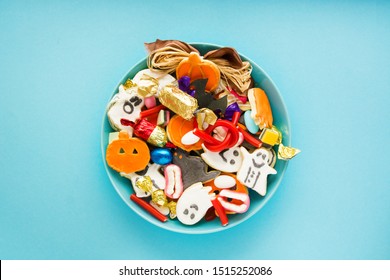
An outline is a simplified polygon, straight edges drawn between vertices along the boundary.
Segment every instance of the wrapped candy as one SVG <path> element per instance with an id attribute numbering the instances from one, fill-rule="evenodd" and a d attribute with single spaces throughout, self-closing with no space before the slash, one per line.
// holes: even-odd
<path id="1" fill-rule="evenodd" d="M 168 108 L 188 121 L 192 118 L 195 111 L 198 107 L 197 99 L 180 90 L 180 89 L 172 85 L 166 85 L 159 93 L 158 99 L 161 103 Z"/>
<path id="2" fill-rule="evenodd" d="M 146 74 L 143 74 L 140 79 L 140 83 L 138 86 L 138 94 L 139 94 L 144 97 L 151 96 L 155 95 L 157 93 L 159 84 L 158 80 L 155 78 Z"/>
<path id="3" fill-rule="evenodd" d="M 202 130 L 209 125 L 214 125 L 217 120 L 217 117 L 213 111 L 207 108 L 203 108 L 196 112 L 196 118 L 198 126 L 198 128 Z"/>
<path id="4" fill-rule="evenodd" d="M 291 159 L 297 155 L 297 154 L 301 152 L 299 149 L 294 148 L 285 146 L 281 143 L 280 143 L 278 151 L 278 158 L 282 160 L 287 160 Z"/>
<path id="5" fill-rule="evenodd" d="M 162 128 L 153 124 L 145 119 L 141 119 L 134 124 L 128 124 L 133 127 L 134 133 L 136 136 L 147 141 L 149 143 L 155 146 L 162 147 L 163 147 L 167 144 L 168 140 L 167 136 L 166 131 Z"/>

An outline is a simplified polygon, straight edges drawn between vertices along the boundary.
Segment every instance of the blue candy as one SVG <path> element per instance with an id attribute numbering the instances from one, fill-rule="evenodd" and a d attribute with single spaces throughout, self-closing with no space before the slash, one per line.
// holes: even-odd
<path id="1" fill-rule="evenodd" d="M 168 164 L 172 162 L 173 156 L 170 149 L 166 148 L 155 148 L 151 153 L 151 158 L 153 162 L 160 165 L 164 165 Z"/>
<path id="2" fill-rule="evenodd" d="M 251 110 L 249 110 L 244 113 L 244 117 L 245 125 L 249 132 L 253 134 L 257 133 L 259 130 L 259 126 L 256 124 L 251 116 Z"/>

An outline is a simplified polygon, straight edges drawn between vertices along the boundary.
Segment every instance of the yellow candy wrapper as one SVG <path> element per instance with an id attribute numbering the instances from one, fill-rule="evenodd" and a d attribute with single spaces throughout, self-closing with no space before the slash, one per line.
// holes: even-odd
<path id="1" fill-rule="evenodd" d="M 138 84 L 137 83 L 138 89 L 138 94 L 144 97 L 152 96 L 156 94 L 157 94 L 159 83 L 157 79 L 153 77 L 146 74 L 143 74 Z"/>
<path id="2" fill-rule="evenodd" d="M 145 176 L 138 178 L 138 180 L 136 182 L 136 186 L 140 189 L 145 192 L 152 193 L 153 189 L 153 183 L 150 177 L 151 176 Z"/>
<path id="3" fill-rule="evenodd" d="M 282 160 L 289 160 L 296 156 L 296 155 L 302 151 L 300 149 L 285 146 L 281 143 L 280 143 L 278 151 L 278 158 Z"/>
<path id="4" fill-rule="evenodd" d="M 161 206 L 166 206 L 168 203 L 168 201 L 166 196 L 164 192 L 165 191 L 160 189 L 158 190 L 154 190 L 156 191 L 152 192 L 152 200 L 156 205 Z"/>
<path id="5" fill-rule="evenodd" d="M 202 130 L 209 125 L 214 125 L 217 120 L 217 117 L 213 111 L 207 108 L 203 108 L 196 112 L 196 117 L 198 125 L 198 128 Z"/>
<path id="6" fill-rule="evenodd" d="M 194 113 L 198 107 L 197 99 L 182 91 L 174 85 L 166 85 L 159 93 L 158 99 L 162 104 L 171 110 L 185 119 L 190 120 L 193 116 Z"/>

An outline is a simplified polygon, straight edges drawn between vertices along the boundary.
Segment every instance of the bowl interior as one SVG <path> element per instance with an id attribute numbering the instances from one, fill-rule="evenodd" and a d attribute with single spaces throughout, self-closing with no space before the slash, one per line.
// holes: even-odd
<path id="1" fill-rule="evenodd" d="M 251 204 L 249 210 L 245 213 L 241 214 L 229 215 L 229 223 L 227 227 L 222 227 L 218 218 L 214 219 L 213 221 L 207 222 L 203 220 L 195 225 L 190 226 L 182 225 L 179 221 L 170 219 L 166 222 L 162 223 L 151 216 L 137 205 L 132 202 L 129 198 L 133 191 L 130 180 L 119 175 L 119 173 L 109 167 L 105 161 L 106 149 L 108 142 L 108 136 L 110 132 L 113 132 L 105 112 L 104 115 L 101 134 L 101 144 L 103 159 L 107 173 L 115 189 L 127 205 L 135 212 L 146 220 L 155 225 L 165 229 L 177 232 L 193 234 L 199 234 L 215 232 L 227 229 L 237 225 L 251 217 L 260 210 L 273 195 L 280 184 L 287 166 L 287 161 L 278 160 L 274 168 L 277 170 L 277 174 L 268 176 L 267 194 L 263 197 L 249 189 Z M 283 135 L 283 144 L 289 146 L 291 141 L 290 132 L 290 124 L 288 114 L 283 99 L 274 83 L 262 68 L 245 56 L 240 54 L 242 60 L 251 62 L 253 68 L 252 72 L 252 76 L 255 82 L 254 87 L 260 87 L 265 91 L 269 99 L 273 113 L 274 123 L 280 130 Z M 147 68 L 146 58 L 134 65 L 118 84 L 108 100 L 110 100 L 113 95 L 118 92 L 119 85 L 124 83 L 129 78 L 133 78 L 137 72 Z M 202 43 L 190 43 L 203 55 L 207 52 L 222 47 L 217 45 Z"/>

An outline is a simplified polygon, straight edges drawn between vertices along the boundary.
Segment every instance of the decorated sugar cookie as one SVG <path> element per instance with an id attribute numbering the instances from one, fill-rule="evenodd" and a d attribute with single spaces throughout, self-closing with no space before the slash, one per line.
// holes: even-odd
<path id="1" fill-rule="evenodd" d="M 184 151 L 180 149 L 176 149 L 173 159 L 173 164 L 179 166 L 182 172 L 182 175 L 184 188 L 187 188 L 193 184 L 197 182 L 207 182 L 213 179 L 221 173 L 218 171 L 207 171 L 207 164 L 203 161 L 201 157 L 195 156 L 191 156 Z"/>
<path id="2" fill-rule="evenodd" d="M 208 209 L 212 206 L 211 197 L 209 193 L 212 187 L 205 187 L 199 182 L 192 185 L 186 189 L 180 197 L 177 203 L 176 209 L 177 219 L 184 224 L 188 225 L 192 225 L 200 221 L 205 215 Z"/>
<path id="3" fill-rule="evenodd" d="M 253 153 L 249 153 L 244 147 L 240 147 L 243 155 L 243 162 L 237 174 L 237 178 L 241 183 L 259 193 L 260 195 L 265 196 L 267 189 L 267 176 L 270 174 L 277 174 L 276 170 L 268 165 L 268 161 L 269 153 L 261 149 L 256 149 Z"/>
<path id="4" fill-rule="evenodd" d="M 137 138 L 130 138 L 126 131 L 121 131 L 119 134 L 119 138 L 111 142 L 108 146 L 106 152 L 106 160 L 108 165 L 115 170 L 119 172 L 129 173 L 138 171 L 142 170 L 146 167 L 149 162 L 150 158 L 150 152 L 148 147 L 145 142 Z"/>
<path id="5" fill-rule="evenodd" d="M 241 151 L 239 147 L 234 147 L 224 150 L 220 152 L 210 152 L 202 143 L 203 150 L 205 151 L 201 155 L 202 159 L 210 166 L 215 169 L 225 172 L 237 172 L 241 166 L 243 157 Z"/>
<path id="6" fill-rule="evenodd" d="M 189 76 L 192 82 L 193 81 L 206 78 L 208 79 L 206 86 L 206 90 L 210 92 L 214 90 L 218 87 L 220 79 L 220 72 L 217 66 L 212 62 L 208 60 L 204 60 L 199 54 L 195 52 L 191 52 L 188 58 L 183 60 L 178 66 L 176 70 L 176 75 L 179 79 L 184 76 Z"/>
<path id="7" fill-rule="evenodd" d="M 132 87 L 125 90 L 123 86 L 124 85 L 120 85 L 118 93 L 114 95 L 108 105 L 107 114 L 109 121 L 112 127 L 117 131 L 124 130 L 128 132 L 130 136 L 132 136 L 133 130 L 131 126 L 127 126 L 123 125 L 121 121 L 122 119 L 126 120 L 130 122 L 134 122 L 140 117 L 141 109 L 144 105 L 144 100 L 142 96 L 138 95 L 136 87 Z"/>

